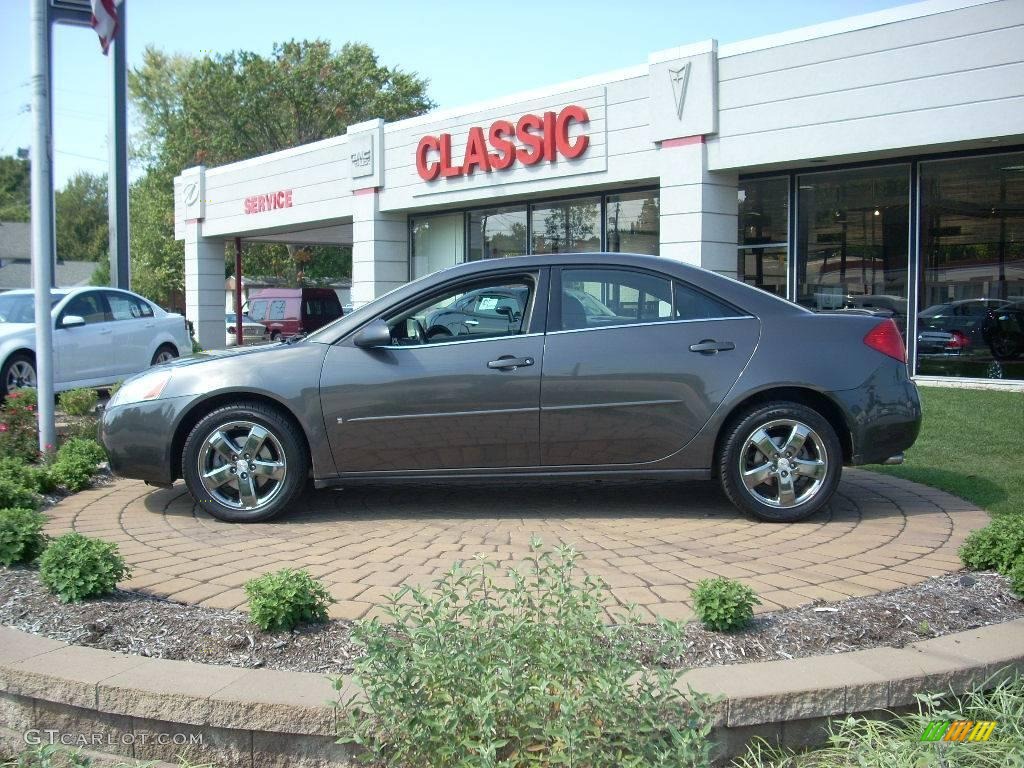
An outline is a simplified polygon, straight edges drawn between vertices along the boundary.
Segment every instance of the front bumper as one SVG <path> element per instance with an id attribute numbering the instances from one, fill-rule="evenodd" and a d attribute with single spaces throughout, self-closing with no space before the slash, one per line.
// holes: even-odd
<path id="1" fill-rule="evenodd" d="M 185 408 L 195 398 L 187 396 L 120 405 L 104 410 L 99 428 L 99 437 L 108 455 L 111 469 L 115 474 L 160 485 L 170 484 L 174 479 L 171 451 L 175 429 Z"/>
<path id="2" fill-rule="evenodd" d="M 852 450 L 849 463 L 855 465 L 881 463 L 911 447 L 915 441 L 920 430 L 922 415 L 920 400 L 916 385 L 907 376 L 905 366 L 898 364 L 883 364 L 860 386 L 854 389 L 831 393 L 841 404 L 851 434 Z"/>

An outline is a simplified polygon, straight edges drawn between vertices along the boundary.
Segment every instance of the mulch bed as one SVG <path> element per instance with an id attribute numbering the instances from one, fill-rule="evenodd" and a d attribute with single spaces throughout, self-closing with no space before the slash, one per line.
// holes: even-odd
<path id="1" fill-rule="evenodd" d="M 132 592 L 119 591 L 108 597 L 79 604 L 62 604 L 41 585 L 34 569 L 0 567 L 0 623 L 69 643 L 146 656 L 253 668 L 260 667 L 331 674 L 349 674 L 361 650 L 350 641 L 352 622 L 334 621 L 289 632 L 264 633 L 250 623 L 245 613 L 177 603 Z M 941 576 L 892 592 L 759 615 L 747 630 L 730 634 L 710 632 L 693 622 L 685 628 L 686 652 L 676 659 L 655 659 L 660 630 L 654 625 L 645 626 L 632 646 L 636 655 L 644 664 L 698 667 L 795 658 L 886 646 L 899 647 L 911 642 L 1024 617 L 1024 602 L 1012 595 L 1005 577 L 989 572 Z"/>

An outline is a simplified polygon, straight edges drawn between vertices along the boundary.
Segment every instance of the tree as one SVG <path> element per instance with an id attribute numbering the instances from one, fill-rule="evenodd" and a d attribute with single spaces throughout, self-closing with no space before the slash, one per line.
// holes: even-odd
<path id="1" fill-rule="evenodd" d="M 21 222 L 28 221 L 30 217 L 30 168 L 28 160 L 10 156 L 0 157 L 0 221 L 16 221 Z"/>
<path id="2" fill-rule="evenodd" d="M 56 223 L 56 251 L 58 259 L 70 261 L 98 261 L 108 260 L 109 254 L 107 191 L 107 177 L 80 171 L 68 181 L 64 188 L 55 194 Z"/>
<path id="3" fill-rule="evenodd" d="M 351 124 L 378 117 L 391 121 L 421 114 L 435 106 L 426 94 L 427 81 L 413 73 L 380 64 L 373 50 L 365 44 L 349 43 L 334 51 L 327 41 L 292 41 L 275 45 L 270 56 L 241 51 L 197 59 L 169 55 L 150 47 L 145 50 L 142 65 L 129 71 L 129 87 L 133 105 L 140 119 L 141 131 L 133 140 L 137 156 L 148 168 L 147 174 L 132 187 L 132 258 L 157 264 L 170 277 L 170 255 L 163 245 L 173 226 L 172 178 L 186 168 L 200 163 L 215 166 L 343 134 Z M 352 262 L 347 249 L 321 246 L 309 249 L 265 244 L 249 247 L 245 255 L 249 274 L 335 277 Z M 182 248 L 170 238 L 176 263 L 183 261 Z"/>

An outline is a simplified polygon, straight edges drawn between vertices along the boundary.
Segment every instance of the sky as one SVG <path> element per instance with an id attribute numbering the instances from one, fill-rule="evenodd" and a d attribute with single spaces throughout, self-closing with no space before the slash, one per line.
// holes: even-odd
<path id="1" fill-rule="evenodd" d="M 245 49 L 268 55 L 275 41 L 322 38 L 339 47 L 347 41 L 365 42 L 374 48 L 383 64 L 415 72 L 430 79 L 429 94 L 440 108 L 457 107 L 646 62 L 649 53 L 714 37 L 723 44 L 904 4 L 896 0 L 626 0 L 486 2 L 463 0 L 349 2 L 345 0 L 187 0 L 128 0 L 127 55 L 129 67 L 139 65 L 146 46 L 191 56 Z M 101 53 L 95 32 L 87 28 L 60 26 L 54 34 L 54 173 L 58 189 L 77 171 L 106 172 L 110 63 Z M 0 155 L 11 155 L 31 143 L 29 35 L 28 18 L 29 0 L 0 0 Z"/>

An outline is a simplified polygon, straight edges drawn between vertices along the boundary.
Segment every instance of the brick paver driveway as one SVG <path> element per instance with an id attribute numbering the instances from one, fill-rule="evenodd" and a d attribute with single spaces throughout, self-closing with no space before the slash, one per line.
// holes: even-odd
<path id="1" fill-rule="evenodd" d="M 448 486 L 437 485 L 309 491 L 292 512 L 273 522 L 249 525 L 222 523 L 198 511 L 182 485 L 159 491 L 134 481 L 122 481 L 72 496 L 50 510 L 49 534 L 71 530 L 116 541 L 135 573 L 124 586 L 181 601 L 230 609 L 244 605 L 243 582 L 264 572 L 284 567 L 304 567 L 326 583 L 338 602 L 332 608 L 333 617 L 360 618 L 404 581 L 426 585 L 454 562 L 482 552 L 503 563 L 518 563 L 536 534 L 548 545 L 571 543 L 585 555 L 584 569 L 605 579 L 620 604 L 636 603 L 646 619 L 656 613 L 671 618 L 690 617 L 690 588 L 699 579 L 717 575 L 738 578 L 756 589 L 768 610 L 889 590 L 960 568 L 956 550 L 968 532 L 987 523 L 987 515 L 959 499 L 925 487 L 864 471 L 848 470 L 831 506 L 808 521 L 786 525 L 756 522 L 735 511 L 711 483 Z"/>

